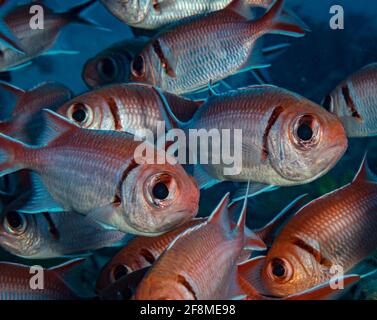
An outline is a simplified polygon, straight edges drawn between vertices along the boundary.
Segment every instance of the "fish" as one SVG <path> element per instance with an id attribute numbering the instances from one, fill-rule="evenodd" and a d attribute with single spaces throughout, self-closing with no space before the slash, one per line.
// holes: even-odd
<path id="1" fill-rule="evenodd" d="M 92 0 L 72 8 L 66 12 L 60 13 L 54 12 L 42 3 L 38 2 L 33 3 L 33 5 L 39 5 L 44 8 L 44 29 L 32 29 L 30 26 L 30 4 L 26 4 L 17 6 L 5 15 L 3 18 L 4 23 L 17 40 L 22 52 L 16 50 L 6 44 L 0 43 L 0 72 L 16 70 L 30 64 L 32 59 L 44 54 L 48 54 L 63 53 L 72 54 L 72 52 L 61 50 L 52 50 L 62 28 L 71 23 L 79 23 L 92 26 L 97 26 L 93 22 L 80 16 L 81 13 L 97 1 Z"/>
<path id="2" fill-rule="evenodd" d="M 113 289 L 117 287 L 123 289 L 119 291 L 125 291 L 123 281 L 117 284 L 114 284 L 122 278 L 143 269 L 150 267 L 155 262 L 174 239 L 187 230 L 204 223 L 208 220 L 208 216 L 204 218 L 197 218 L 176 229 L 157 237 L 136 237 L 128 242 L 109 262 L 102 270 L 97 282 L 96 288 L 98 293 L 103 291 L 111 285 Z M 245 236 L 249 239 L 262 240 L 256 242 L 257 245 L 250 250 L 250 247 L 244 248 L 243 252 L 240 256 L 239 261 L 241 262 L 249 259 L 253 251 L 261 251 L 266 249 L 265 243 L 270 243 L 276 229 L 281 225 L 281 221 L 283 221 L 300 207 L 306 195 L 299 197 L 293 201 L 280 212 L 275 219 L 265 226 L 256 230 L 249 230 L 245 225 Z M 242 199 L 228 206 L 228 213 L 232 229 L 235 227 L 235 221 L 243 201 Z"/>
<path id="3" fill-rule="evenodd" d="M 173 163 L 164 150 L 160 149 L 141 141 L 136 141 L 134 136 L 125 132 L 89 130 L 81 128 L 63 117 L 49 110 L 45 110 L 46 129 L 38 145 L 31 146 L 0 133 L 0 176 L 24 169 L 32 170 L 32 196 L 19 211 L 30 214 L 45 212 L 55 213 L 70 211 L 82 214 L 100 223 L 105 227 L 111 227 L 127 233 L 153 236 L 166 232 L 190 220 L 196 215 L 198 208 L 199 193 L 195 182 L 178 163 Z M 155 164 L 156 158 L 165 160 L 163 164 Z M 147 156 L 141 155 L 144 150 Z M 139 156 L 136 148 L 140 149 Z"/>
<path id="4" fill-rule="evenodd" d="M 126 0 L 101 0 L 102 4 L 115 16 L 120 20 L 131 26 L 148 30 L 161 28 L 169 24 L 179 22 L 184 19 L 193 16 L 201 15 L 223 9 L 231 3 L 231 0 L 218 0 L 214 1 L 206 0 L 196 0 L 192 1 L 184 0 L 161 0 L 163 1 L 153 0 L 132 1 Z M 272 4 L 273 0 L 247 0 L 246 3 L 253 7 L 267 8 Z M 287 11 L 287 15 L 295 15 Z"/>
<path id="5" fill-rule="evenodd" d="M 253 284 L 257 290 L 265 295 L 276 297 L 288 296 L 321 284 L 330 280 L 340 272 L 346 274 L 353 270 L 357 264 L 375 252 L 377 248 L 377 225 L 375 217 L 377 201 L 377 176 L 367 167 L 365 155 L 361 168 L 352 182 L 345 186 L 310 202 L 296 213 L 281 229 L 266 256 L 253 266 L 249 268 L 250 279 L 257 279 Z"/>
<path id="6" fill-rule="evenodd" d="M 330 94 L 326 96 L 322 103 L 323 107 L 337 116 L 342 122 L 345 128 L 348 137 L 352 138 L 365 137 L 371 137 L 377 135 L 377 111 L 377 97 L 375 89 L 377 85 L 377 63 L 372 63 L 353 74 L 339 84 Z"/>
<path id="7" fill-rule="evenodd" d="M 126 235 L 122 232 L 106 229 L 102 227 L 95 222 L 73 212 L 63 212 L 56 214 L 46 212 L 42 212 L 33 215 L 29 215 L 16 211 L 28 198 L 28 194 L 24 194 L 9 205 L 2 212 L 0 218 L 0 246 L 7 251 L 14 255 L 28 259 L 46 259 L 84 254 L 91 251 L 102 248 L 116 245 L 124 242 Z"/>
<path id="8" fill-rule="evenodd" d="M 0 82 L 0 87 L 12 93 L 16 96 L 16 103 L 9 118 L 0 122 L 0 132 L 27 143 L 35 143 L 39 133 L 43 128 L 42 110 L 46 108 L 53 110 L 72 98 L 73 94 L 69 88 L 62 84 L 57 82 L 49 81 L 40 84 L 28 90 L 25 90 L 5 82 Z"/>
<path id="9" fill-rule="evenodd" d="M 93 90 L 78 96 L 67 102 L 58 108 L 56 112 L 67 118 L 81 127 L 89 129 L 125 131 L 134 134 L 144 129 L 150 129 L 156 135 L 159 122 L 163 122 L 163 118 L 160 113 L 162 101 L 160 96 L 152 86 L 144 84 L 114 84 Z M 204 101 L 188 99 L 172 94 L 164 93 L 164 95 L 172 107 L 174 114 L 179 118 L 188 121 L 198 109 Z"/>
<path id="10" fill-rule="evenodd" d="M 275 33 L 295 37 L 302 37 L 306 33 L 299 25 L 280 19 L 284 0 L 277 0 L 268 12 L 258 20 L 249 20 L 241 15 L 246 13 L 242 0 L 236 0 L 224 9 L 204 16 L 195 17 L 186 22 L 168 28 L 152 38 L 139 55 L 134 58 L 131 64 L 131 74 L 130 81 L 149 83 L 171 93 L 182 94 L 196 91 L 211 82 L 215 83 L 231 75 L 255 68 L 261 68 L 269 66 L 248 65 L 256 40 L 268 33 Z"/>
<path id="11" fill-rule="evenodd" d="M 66 272 L 75 266 L 82 263 L 83 259 L 75 259 L 49 269 L 43 268 L 43 289 L 32 289 L 31 284 L 32 277 L 37 275 L 31 272 L 31 266 L 7 262 L 0 262 L 0 300 L 73 300 L 80 299 L 80 297 L 63 279 L 64 273 Z"/>
<path id="12" fill-rule="evenodd" d="M 136 237 L 130 240 L 109 262 L 102 270 L 97 282 L 96 289 L 98 293 L 102 291 L 123 277 L 145 268 L 150 267 L 177 236 L 186 230 L 194 226 L 204 223 L 207 220 L 204 218 L 196 218 L 177 228 L 158 237 Z"/>
<path id="13" fill-rule="evenodd" d="M 116 43 L 102 51 L 92 58 L 87 61 L 83 69 L 82 76 L 87 86 L 92 89 L 109 84 L 116 83 L 127 82 L 130 76 L 132 59 L 139 54 L 147 42 L 147 40 L 139 39 L 128 39 Z"/>
<path id="14" fill-rule="evenodd" d="M 228 209 L 229 194 L 226 194 L 205 223 L 195 226 L 183 233 L 174 240 L 147 273 L 137 288 L 134 296 L 134 300 L 212 300 L 233 298 L 239 295 L 236 287 L 237 263 L 244 247 L 248 245 L 244 232 L 246 213 L 246 200 L 244 203 L 240 217 L 235 227 L 231 229 L 231 222 L 229 218 Z M 251 240 L 251 245 L 255 246 L 255 237 Z"/>
<path id="15" fill-rule="evenodd" d="M 189 122 L 183 123 L 176 119 L 170 110 L 167 102 L 164 103 L 162 112 L 169 127 L 180 128 L 189 134 L 192 129 L 242 130 L 242 161 L 234 161 L 234 174 L 225 174 L 224 169 L 230 167 L 222 161 L 218 164 L 212 160 L 212 154 L 217 154 L 220 144 L 209 144 L 209 148 L 203 148 L 199 146 L 197 151 L 192 149 L 194 159 L 204 156 L 208 163 L 195 165 L 194 175 L 200 187 L 204 189 L 222 181 L 229 181 L 247 182 L 249 179 L 262 185 L 283 186 L 292 186 L 308 183 L 324 175 L 337 163 L 347 149 L 348 141 L 342 124 L 337 117 L 325 110 L 320 106 L 297 94 L 282 88 L 270 85 L 258 85 L 211 96 L 197 111 Z M 231 146 L 230 150 L 234 150 L 234 141 L 230 141 Z"/>

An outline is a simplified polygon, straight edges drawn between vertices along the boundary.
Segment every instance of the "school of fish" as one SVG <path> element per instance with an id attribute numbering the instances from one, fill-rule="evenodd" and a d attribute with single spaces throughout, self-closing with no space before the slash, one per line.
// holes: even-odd
<path id="1" fill-rule="evenodd" d="M 264 46 L 264 35 L 274 34 L 280 39 L 302 38 L 310 31 L 310 27 L 280 0 L 90 0 L 63 11 L 56 11 L 48 6 L 48 1 L 25 1 L 1 7 L 0 40 L 0 73 L 27 72 L 27 67 L 44 56 L 79 54 L 75 50 L 55 49 L 60 33 L 70 24 L 77 23 L 89 29 L 108 31 L 106 26 L 93 21 L 86 11 L 95 6 L 101 7 L 131 29 L 135 37 L 127 38 L 97 52 L 82 65 L 82 78 L 89 91 L 78 93 L 56 81 L 36 82 L 32 88 L 20 88 L 10 81 L 0 81 L 0 90 L 12 96 L 15 102 L 0 122 L 0 247 L 11 258 L 0 262 L 0 300 L 73 300 L 80 299 L 129 300 L 303 300 L 336 299 L 361 280 L 374 274 L 375 270 L 365 270 L 358 267 L 377 250 L 377 176 L 369 166 L 367 148 L 352 182 L 315 199 L 299 193 L 291 203 L 283 198 L 286 207 L 262 228 L 249 227 L 249 219 L 254 223 L 254 209 L 248 200 L 264 192 L 280 197 L 280 189 L 308 184 L 324 176 L 336 166 L 347 150 L 350 138 L 371 138 L 377 134 L 377 63 L 370 64 L 346 78 L 323 99 L 321 105 L 287 89 L 269 83 L 268 68 L 283 50 L 289 50 L 289 43 Z M 188 151 L 188 138 L 192 132 L 226 132 L 241 132 L 239 139 L 230 141 L 227 147 L 241 160 L 234 163 L 236 173 L 229 173 L 229 162 L 216 156 L 225 152 L 225 137 L 213 138 L 204 149 L 202 140 Z M 44 289 L 35 291 L 31 286 L 33 261 L 47 261 L 54 258 L 64 259 L 62 264 L 42 268 Z M 91 292 L 82 292 L 79 283 L 71 283 L 65 274 L 83 271 L 91 278 Z M 43 7 L 44 11 L 44 28 L 34 29 L 30 27 L 31 6 Z M 252 73 L 261 83 L 234 88 L 228 79 Z M 209 192 L 221 184 L 230 189 L 216 197 L 217 205 L 209 211 L 205 206 Z M 164 139 L 171 129 L 181 132 L 185 139 L 176 141 Z M 97 253 L 105 247 L 112 251 L 104 263 L 97 263 Z M 175 156 L 184 142 L 185 159 Z M 333 287 L 334 276 L 343 287 Z M 154 139 L 146 139 L 145 132 L 150 132 Z M 201 160 L 187 164 L 188 159 Z"/>

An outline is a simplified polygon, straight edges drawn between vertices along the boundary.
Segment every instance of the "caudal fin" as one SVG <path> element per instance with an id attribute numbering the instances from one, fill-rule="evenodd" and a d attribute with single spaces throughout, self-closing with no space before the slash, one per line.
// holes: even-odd
<path id="1" fill-rule="evenodd" d="M 260 29 L 265 33 L 281 34 L 293 37 L 301 37 L 305 35 L 305 30 L 301 26 L 297 24 L 295 20 L 290 18 L 290 16 L 282 14 L 283 10 L 284 0 L 276 0 L 270 9 L 266 13 L 265 15 L 261 17 L 258 21 L 261 25 Z"/>
<path id="2" fill-rule="evenodd" d="M 102 27 L 97 23 L 96 22 L 82 16 L 82 13 L 91 6 L 97 2 L 96 0 L 91 0 L 80 5 L 79 5 L 72 8 L 68 11 L 62 14 L 67 18 L 68 21 L 87 25 L 95 27 L 99 29 L 107 30 L 109 30 L 103 27 Z"/>
<path id="3" fill-rule="evenodd" d="M 26 168 L 24 164 L 24 158 L 25 152 L 28 147 L 23 143 L 3 134 L 0 133 L 0 177 L 22 169 Z"/>

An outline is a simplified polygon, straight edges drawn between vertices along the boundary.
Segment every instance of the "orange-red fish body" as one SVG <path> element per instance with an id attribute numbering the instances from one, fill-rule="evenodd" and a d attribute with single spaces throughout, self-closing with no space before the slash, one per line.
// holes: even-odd
<path id="1" fill-rule="evenodd" d="M 236 174 L 226 175 L 223 168 L 230 167 L 222 162 L 216 164 L 212 159 L 212 153 L 216 155 L 219 151 L 220 146 L 213 144 L 209 146 L 208 151 L 204 147 L 197 151 L 196 157 L 202 156 L 209 159 L 207 164 L 201 165 L 210 176 L 218 180 L 246 181 L 250 179 L 264 184 L 286 186 L 307 183 L 321 176 L 327 172 L 336 164 L 347 148 L 347 139 L 341 122 L 333 115 L 314 103 L 296 94 L 274 86 L 254 86 L 209 97 L 206 103 L 202 105 L 189 122 L 181 125 L 188 133 L 190 129 L 223 130 L 242 130 L 242 160 L 234 170 Z M 230 150 L 241 141 L 233 139 Z"/>
<path id="2" fill-rule="evenodd" d="M 196 185 L 179 164 L 170 164 L 167 159 L 166 164 L 153 164 L 156 156 L 162 157 L 167 156 L 165 152 L 152 147 L 147 158 L 137 158 L 135 150 L 142 142 L 136 141 L 132 135 L 113 131 L 103 131 L 82 129 L 64 118 L 51 111 L 45 111 L 48 131 L 41 145 L 33 146 L 23 144 L 4 135 L 0 135 L 0 148 L 8 153 L 8 158 L 0 165 L 3 175 L 25 168 L 33 170 L 38 176 L 34 175 L 33 190 L 37 191 L 30 200 L 20 211 L 33 214 L 43 211 L 53 212 L 72 211 L 87 215 L 105 224 L 110 225 L 122 231 L 145 235 L 153 235 L 160 234 L 191 220 L 197 214 L 199 193 Z M 14 161 L 6 162 L 11 156 Z M 147 144 L 142 146 L 148 148 Z"/>
<path id="3" fill-rule="evenodd" d="M 122 277 L 135 271 L 151 266 L 158 258 L 162 253 L 177 236 L 186 230 L 194 226 L 205 222 L 207 220 L 203 218 L 199 218 L 191 221 L 178 228 L 157 237 L 136 237 L 128 242 L 126 246 L 116 255 L 112 259 L 103 269 L 97 283 L 97 291 L 101 291 Z"/>
<path id="4" fill-rule="evenodd" d="M 377 181 L 373 174 L 368 178 L 368 169 L 364 166 L 356 178 L 351 184 L 315 200 L 304 207 L 283 227 L 268 253 L 260 275 L 263 290 L 269 295 L 280 297 L 296 293 L 307 289 L 329 280 L 341 271 L 345 273 L 352 269 L 355 265 L 373 253 L 377 248 L 377 224 L 376 220 L 377 200 Z"/>
<path id="5" fill-rule="evenodd" d="M 245 67 L 255 44 L 256 40 L 265 34 L 277 29 L 286 29 L 290 31 L 289 35 L 296 36 L 301 36 L 305 33 L 301 28 L 292 24 L 280 24 L 277 19 L 282 10 L 283 0 L 278 0 L 268 13 L 259 20 L 249 21 L 235 11 L 232 5 L 222 10 L 204 16 L 196 17 L 187 22 L 172 27 L 153 38 L 138 56 L 134 58 L 131 68 L 132 73 L 131 81 L 150 83 L 159 87 L 166 91 L 178 94 L 190 92 L 207 85 L 211 81 L 215 82 L 221 80 Z"/>
<path id="6" fill-rule="evenodd" d="M 78 17 L 79 12 L 92 4 L 92 0 L 90 2 L 72 9 L 65 13 L 56 13 L 41 3 L 27 4 L 16 7 L 3 18 L 10 31 L 17 39 L 20 47 L 24 53 L 18 52 L 7 46 L 0 44 L 0 71 L 6 71 L 18 66 L 26 63 L 36 57 L 52 48 L 58 36 L 60 31 L 64 26 L 73 21 L 86 23 Z M 44 25 L 42 29 L 32 29 L 30 23 L 32 16 L 30 10 L 31 6 L 36 4 L 40 5 L 44 11 L 44 16 L 43 21 Z"/>
<path id="7" fill-rule="evenodd" d="M 127 82 L 130 76 L 130 67 L 132 59 L 140 52 L 145 45 L 147 41 L 138 39 L 128 39 L 117 43 L 102 51 L 92 58 L 87 61 L 84 67 L 82 75 L 83 78 L 89 88 L 94 88 L 108 84 L 116 83 Z"/>
<path id="8" fill-rule="evenodd" d="M 124 131 L 135 134 L 138 130 L 149 129 L 156 135 L 158 122 L 163 120 L 160 109 L 162 102 L 161 97 L 152 86 L 141 84 L 116 84 L 94 90 L 74 98 L 57 109 L 57 112 L 67 118 L 84 128 L 92 129 Z M 180 119 L 187 121 L 191 118 L 203 102 L 188 99 L 172 94 L 166 93 L 165 96 L 175 115 Z"/>
<path id="9" fill-rule="evenodd" d="M 377 82 L 377 63 L 373 63 L 365 67 L 341 82 L 333 92 L 324 99 L 323 106 L 339 117 L 345 128 L 348 137 L 365 137 L 377 135 L 377 96 L 376 92 Z"/>
<path id="10" fill-rule="evenodd" d="M 0 300 L 74 300 L 79 298 L 75 293 L 65 282 L 62 277 L 61 273 L 65 271 L 71 265 L 77 264 L 73 261 L 66 264 L 50 269 L 43 269 L 43 289 L 31 289 L 32 277 L 36 275 L 36 273 L 30 273 L 31 270 L 29 266 L 5 262 L 0 262 Z"/>
<path id="11" fill-rule="evenodd" d="M 227 197 L 225 197 L 206 223 L 196 226 L 179 235 L 155 263 L 139 285 L 134 298 L 138 300 L 183 300 L 228 299 L 238 295 L 237 280 L 237 263 L 246 243 L 244 235 L 244 221 L 246 210 L 245 206 L 239 222 L 235 228 L 231 230 L 227 209 Z"/>

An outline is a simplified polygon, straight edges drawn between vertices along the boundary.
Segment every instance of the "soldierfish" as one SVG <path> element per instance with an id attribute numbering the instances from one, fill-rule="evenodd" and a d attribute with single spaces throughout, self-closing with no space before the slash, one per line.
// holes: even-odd
<path id="1" fill-rule="evenodd" d="M 74 211 L 88 216 L 93 219 L 114 227 L 121 231 L 144 235 L 155 235 L 163 233 L 192 219 L 197 214 L 199 194 L 195 182 L 190 178 L 179 164 L 171 164 L 164 150 L 157 149 L 143 142 L 135 141 L 134 136 L 123 132 L 89 130 L 83 129 L 52 111 L 46 110 L 45 115 L 47 124 L 45 133 L 38 146 L 29 146 L 0 133 L 0 148 L 2 155 L 0 166 L 1 176 L 23 169 L 33 170 L 33 196 L 19 211 L 27 213 Z M 154 164 L 157 157 L 166 160 L 166 164 Z M 145 156 L 136 152 L 138 146 L 147 153 Z"/>
<path id="2" fill-rule="evenodd" d="M 229 166 L 222 162 L 218 164 L 212 160 L 212 155 L 217 154 L 222 143 L 218 144 L 209 144 L 208 148 L 198 148 L 198 154 L 208 160 L 208 164 L 196 165 L 194 175 L 202 188 L 224 180 L 239 181 L 245 181 L 250 180 L 264 184 L 279 186 L 287 186 L 298 185 L 310 182 L 325 174 L 336 164 L 347 148 L 347 139 L 341 122 L 333 115 L 314 103 L 296 94 L 284 89 L 273 86 L 264 85 L 250 87 L 212 96 L 201 106 L 191 120 L 186 123 L 182 123 L 175 119 L 171 112 L 165 113 L 164 117 L 174 127 L 178 126 L 187 132 L 191 129 L 213 129 L 242 130 L 242 161 L 234 161 L 234 175 L 226 175 L 223 170 Z M 235 144 L 238 140 L 231 141 L 231 151 Z M 169 107 L 166 102 L 164 105 L 168 111 Z"/>
<path id="3" fill-rule="evenodd" d="M 246 243 L 244 235 L 244 226 L 246 209 L 245 206 L 236 227 L 232 230 L 227 208 L 229 195 L 225 195 L 206 223 L 189 229 L 178 237 L 166 250 L 155 263 L 143 279 L 138 287 L 134 299 L 139 300 L 188 300 L 221 299 L 231 298 L 240 295 L 233 286 L 236 276 L 238 259 Z"/>
<path id="4" fill-rule="evenodd" d="M 30 266 L 6 262 L 0 262 L 0 300 L 74 300 L 80 298 L 67 284 L 63 279 L 63 274 L 71 268 L 82 262 L 82 259 L 77 259 L 52 268 L 43 270 L 43 289 L 36 289 L 31 287 L 31 278 L 36 275 L 30 272 Z"/>
<path id="5" fill-rule="evenodd" d="M 294 24 L 280 19 L 284 0 L 277 0 L 268 12 L 261 18 L 257 20 L 248 20 L 242 16 L 247 10 L 242 5 L 242 0 L 236 0 L 223 10 L 209 14 L 205 16 L 195 17 L 186 22 L 171 27 L 152 38 L 139 55 L 134 58 L 131 67 L 131 81 L 149 83 L 157 86 L 168 92 L 179 94 L 195 91 L 211 82 L 217 82 L 244 69 L 249 70 L 248 62 L 254 48 L 256 40 L 268 33 L 277 33 L 297 37 L 302 37 L 305 33 L 302 28 Z"/>
<path id="6" fill-rule="evenodd" d="M 175 238 L 194 226 L 202 224 L 206 222 L 209 218 L 197 218 L 176 229 L 157 237 L 136 237 L 128 242 L 110 261 L 102 270 L 99 278 L 97 282 L 97 291 L 101 292 L 107 287 L 117 282 L 122 278 L 142 269 L 149 267 L 155 262 Z M 287 206 L 282 212 L 278 214 L 276 219 L 264 227 L 255 231 L 251 231 L 245 225 L 245 235 L 250 242 L 253 238 L 256 242 L 257 246 L 245 248 L 240 256 L 239 261 L 244 261 L 250 258 L 252 251 L 264 250 L 267 248 L 264 244 L 265 240 L 269 242 L 278 226 L 280 226 L 282 220 L 284 220 L 296 210 L 298 206 L 301 206 L 301 201 L 304 197 L 299 197 Z M 238 201 L 228 207 L 228 214 L 230 219 L 231 227 L 234 228 L 234 221 L 238 213 L 242 201 Z M 121 282 L 113 286 L 113 292 L 116 287 L 123 289 L 124 282 Z M 263 241 L 256 241 L 259 239 Z"/>
<path id="7" fill-rule="evenodd" d="M 6 90 L 11 92 L 15 95 L 17 99 L 10 118 L 0 122 L 0 132 L 27 143 L 35 143 L 39 133 L 43 129 L 42 109 L 47 108 L 53 110 L 67 101 L 72 98 L 72 92 L 65 86 L 56 82 L 45 82 L 29 90 L 25 90 L 3 82 L 0 82 L 0 86 Z"/>
<path id="8" fill-rule="evenodd" d="M 127 40 L 119 42 L 102 51 L 92 58 L 87 61 L 82 72 L 82 77 L 89 88 L 94 88 L 108 84 L 116 83 L 127 82 L 131 73 L 131 63 L 133 58 L 138 55 L 147 42 L 147 40 L 135 39 L 127 39 Z"/>
<path id="9" fill-rule="evenodd" d="M 338 116 L 345 128 L 348 137 L 365 137 L 377 135 L 377 94 L 376 90 L 377 84 L 377 62 L 367 66 L 350 76 L 339 84 L 323 101 L 323 106 L 328 110 Z"/>
<path id="10" fill-rule="evenodd" d="M 26 200 L 27 194 L 16 200 L 5 208 L 0 217 L 0 246 L 12 254 L 25 258 L 32 259 L 45 259 L 78 254 L 121 243 L 125 240 L 126 235 L 121 232 L 104 228 L 97 223 L 81 215 L 71 212 L 61 212 L 57 214 L 43 212 L 33 215 L 29 215 L 16 211 Z"/>
<path id="11" fill-rule="evenodd" d="M 229 0 L 192 0 L 178 0 L 172 1 L 168 0 L 164 1 L 152 0 L 100 0 L 107 7 L 109 11 L 122 21 L 133 27 L 145 29 L 156 29 L 173 22 L 178 22 L 178 21 L 188 17 L 199 15 L 223 9 L 232 2 Z M 252 7 L 257 7 L 268 8 L 274 0 L 244 0 Z M 293 15 L 290 11 L 288 15 Z"/>
<path id="12" fill-rule="evenodd" d="M 135 134 L 138 130 L 149 129 L 156 133 L 157 129 L 158 121 L 164 121 L 160 112 L 162 103 L 161 97 L 152 86 L 141 84 L 115 84 L 94 90 L 74 98 L 58 108 L 56 112 L 71 120 L 81 127 L 91 129 L 111 130 L 124 131 Z M 196 101 L 188 99 L 173 94 L 163 93 L 176 116 L 184 121 L 188 121 L 198 109 L 204 101 Z"/>
<path id="13" fill-rule="evenodd" d="M 346 273 L 355 267 L 358 263 L 372 254 L 377 248 L 377 221 L 376 217 L 377 203 L 377 178 L 369 169 L 364 160 L 361 168 L 352 183 L 330 193 L 309 203 L 296 213 L 281 230 L 274 241 L 266 257 L 261 259 L 251 269 L 249 266 L 249 279 L 256 279 L 254 285 L 259 292 L 269 296 L 282 297 L 296 293 L 321 284 L 330 280 L 339 272 Z"/>
<path id="14" fill-rule="evenodd" d="M 84 18 L 80 17 L 81 13 L 97 1 L 93 0 L 73 8 L 66 12 L 62 13 L 58 13 L 54 12 L 40 2 L 36 2 L 31 5 L 37 4 L 44 8 L 44 29 L 32 29 L 30 26 L 30 18 L 31 20 L 30 10 L 31 4 L 27 4 L 18 6 L 9 12 L 3 19 L 9 30 L 17 39 L 19 46 L 23 52 L 17 51 L 13 48 L 0 43 L 0 71 L 6 71 L 13 70 L 29 63 L 33 59 L 38 56 L 49 51 L 55 43 L 61 29 L 68 24 L 73 22 L 93 25 L 92 22 Z"/>

